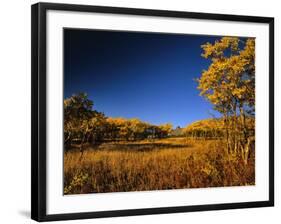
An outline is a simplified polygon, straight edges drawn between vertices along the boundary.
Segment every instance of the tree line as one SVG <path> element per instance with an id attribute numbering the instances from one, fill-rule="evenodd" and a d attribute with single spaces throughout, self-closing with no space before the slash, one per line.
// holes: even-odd
<path id="1" fill-rule="evenodd" d="M 225 130 L 224 119 L 222 118 L 209 118 L 211 119 L 207 119 L 196 121 L 182 129 L 182 136 L 189 137 L 197 139 L 224 139 L 225 137 Z M 255 126 L 255 121 L 254 117 L 246 116 L 246 122 L 247 130 L 252 133 L 251 136 L 254 132 Z M 230 116 L 230 120 L 234 119 L 233 117 L 231 118 Z"/>
<path id="2" fill-rule="evenodd" d="M 79 145 L 80 150 L 82 150 L 84 145 L 88 143 L 95 145 L 105 141 L 119 141 L 123 140 L 128 141 L 132 141 L 146 139 L 164 138 L 168 137 L 172 130 L 172 124 L 155 125 L 147 123 L 135 118 L 131 119 L 119 118 L 106 117 L 104 113 L 98 111 L 93 109 L 93 101 L 89 99 L 85 93 L 78 93 L 80 94 L 75 94 L 64 100 L 64 144 L 66 149 L 71 148 L 73 144 Z"/>

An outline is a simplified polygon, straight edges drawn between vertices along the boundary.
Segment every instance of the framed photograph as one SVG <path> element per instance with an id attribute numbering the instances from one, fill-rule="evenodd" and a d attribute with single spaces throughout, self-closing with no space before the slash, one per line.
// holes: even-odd
<path id="1" fill-rule="evenodd" d="M 32 213 L 32 220 L 45 221 L 168 213 L 274 206 L 274 18 L 143 9 L 45 3 L 32 4 Z"/>

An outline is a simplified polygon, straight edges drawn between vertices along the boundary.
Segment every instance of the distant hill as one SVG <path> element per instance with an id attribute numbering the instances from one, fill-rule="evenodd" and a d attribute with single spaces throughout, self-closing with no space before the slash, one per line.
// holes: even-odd
<path id="1" fill-rule="evenodd" d="M 173 129 L 169 135 L 169 136 L 176 137 L 180 137 L 184 136 L 184 128 L 181 128 L 179 125 L 177 128 Z"/>

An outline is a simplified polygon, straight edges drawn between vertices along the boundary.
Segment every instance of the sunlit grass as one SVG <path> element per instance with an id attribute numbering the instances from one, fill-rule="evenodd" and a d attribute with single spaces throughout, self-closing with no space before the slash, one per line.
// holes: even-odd
<path id="1" fill-rule="evenodd" d="M 238 157 L 226 154 L 224 150 L 223 143 L 218 140 L 196 140 L 181 138 L 173 138 L 175 139 L 149 140 L 130 142 L 105 143 L 97 148 L 90 148 L 84 152 L 82 157 L 80 151 L 70 151 L 64 154 L 64 194 L 75 194 L 101 192 L 113 192 L 136 191 L 193 188 L 251 185 L 255 184 L 254 162 L 254 154 L 252 154 L 247 165 Z"/>

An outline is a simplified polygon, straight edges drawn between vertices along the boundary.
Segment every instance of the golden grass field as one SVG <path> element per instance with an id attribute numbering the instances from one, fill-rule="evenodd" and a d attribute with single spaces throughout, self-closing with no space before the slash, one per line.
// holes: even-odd
<path id="1" fill-rule="evenodd" d="M 239 157 L 227 155 L 224 151 L 223 142 L 219 140 L 196 140 L 184 138 L 169 138 L 158 140 L 146 140 L 134 142 L 118 142 L 104 143 L 94 148 L 89 147 L 81 157 L 81 152 L 72 149 L 64 154 L 64 194 L 73 194 L 96 193 L 137 191 L 194 188 L 255 185 L 255 156 L 253 152 L 247 165 Z"/>

